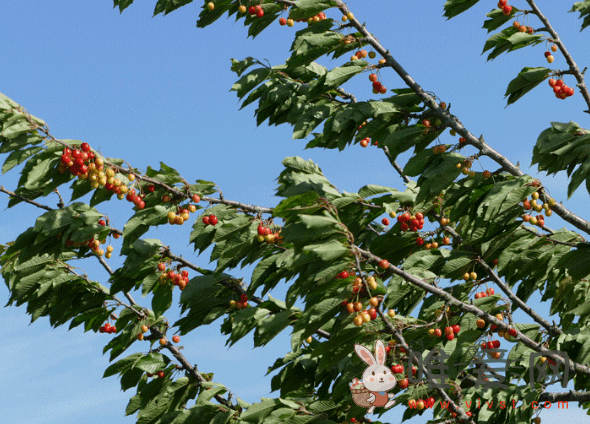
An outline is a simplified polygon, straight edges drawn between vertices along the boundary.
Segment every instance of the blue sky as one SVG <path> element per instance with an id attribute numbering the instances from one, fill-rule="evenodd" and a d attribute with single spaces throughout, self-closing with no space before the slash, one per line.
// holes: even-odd
<path id="1" fill-rule="evenodd" d="M 107 156 L 124 158 L 138 168 L 158 167 L 160 161 L 176 168 L 189 182 L 200 178 L 218 183 L 226 198 L 264 206 L 277 205 L 274 193 L 283 157 L 295 155 L 314 160 L 338 189 L 352 192 L 369 183 L 402 188 L 401 181 L 380 150 L 355 146 L 342 151 L 304 150 L 305 141 L 291 139 L 290 127 L 255 126 L 253 105 L 241 110 L 236 94 L 228 91 L 237 78 L 230 70 L 230 58 L 257 57 L 278 66 L 287 58 L 295 28 L 279 27 L 278 22 L 254 40 L 246 38 L 248 30 L 239 22 L 223 18 L 205 30 L 194 27 L 202 2 L 195 2 L 167 16 L 152 17 L 155 1 L 137 2 L 120 15 L 109 0 L 86 2 L 67 0 L 55 2 L 24 0 L 3 5 L 0 33 L 3 41 L 0 91 L 46 121 L 55 137 L 84 140 Z M 482 1 L 462 16 L 447 22 L 442 16 L 443 1 L 349 0 L 349 7 L 422 87 L 446 101 L 465 126 L 529 173 L 530 155 L 538 134 L 553 121 L 572 121 L 588 126 L 580 93 L 564 101 L 556 99 L 547 85 L 542 85 L 506 109 L 503 94 L 510 80 L 525 66 L 545 66 L 543 45 L 514 52 L 487 63 L 481 52 L 488 35 L 481 27 L 486 13 L 495 7 L 495 1 Z M 52 328 L 44 317 L 30 325 L 24 307 L 0 308 L 2 351 L 0 402 L 5 422 L 27 424 L 134 423 L 134 416 L 123 417 L 124 409 L 134 390 L 122 394 L 116 377 L 101 379 L 109 359 L 100 352 L 110 336 Z M 268 366 L 289 350 L 288 333 L 272 341 L 265 349 L 254 349 L 250 335 L 228 350 L 216 324 L 183 337 L 184 354 L 204 372 L 215 372 L 215 381 L 228 385 L 234 394 L 252 403 L 269 394 L 270 376 L 263 377 Z M 580 35 L 577 15 L 566 13 L 572 2 L 553 2 L 545 12 L 581 68 L 586 67 L 588 30 Z M 34 222 L 40 211 L 23 204 L 1 212 L 0 242 L 10 241 Z M 188 246 L 188 227 L 165 226 L 150 234 L 201 266 L 208 266 L 208 254 L 197 257 Z M 588 195 L 582 188 L 567 200 L 565 174 L 554 178 L 541 176 L 553 196 L 587 219 Z M 114 226 L 121 228 L 132 213 L 128 203 L 115 201 L 98 207 L 112 218 Z M 360 99 L 371 98 L 369 79 L 361 75 L 344 86 Z M 581 419 L 582 413 L 572 410 L 559 414 L 551 410 L 542 414 L 544 422 L 560 418 Z M 106 273 L 95 262 L 87 262 L 84 269 L 98 281 L 106 282 Z M 402 81 L 391 71 L 384 71 L 381 76 L 387 88 L 402 88 Z M 14 170 L 0 177 L 0 184 L 15 190 L 19 174 Z M 393 408 L 382 419 L 399 422 L 403 408 Z M 565 225 L 556 215 L 545 222 L 557 230 Z M 235 276 L 249 278 L 252 268 L 234 271 Z M 498 168 L 484 159 L 474 169 Z M 565 60 L 557 53 L 553 67 L 565 67 Z M 8 291 L 2 283 L 0 299 L 8 299 Z M 49 197 L 43 201 L 54 208 L 58 199 Z M 116 253 L 110 261 L 115 267 L 122 262 Z M 530 24 L 536 28 L 542 26 L 531 17 Z M 272 293 L 277 298 L 285 291 L 280 289 Z M 326 15 L 340 18 L 333 9 Z M 524 0 L 511 3 L 524 8 Z M 452 143 L 447 133 L 441 141 Z M 547 313 L 547 308 L 540 304 L 539 311 Z"/>

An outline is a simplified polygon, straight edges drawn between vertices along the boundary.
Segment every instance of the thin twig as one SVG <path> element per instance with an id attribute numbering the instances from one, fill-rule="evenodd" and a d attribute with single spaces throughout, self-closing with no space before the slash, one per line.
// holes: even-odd
<path id="1" fill-rule="evenodd" d="M 16 198 L 23 201 L 48 211 L 52 211 L 53 209 L 45 205 L 43 205 L 27 198 L 23 196 L 17 194 L 11 191 L 7 190 L 2 186 L 0 186 L 0 191 L 5 193 L 12 197 Z"/>

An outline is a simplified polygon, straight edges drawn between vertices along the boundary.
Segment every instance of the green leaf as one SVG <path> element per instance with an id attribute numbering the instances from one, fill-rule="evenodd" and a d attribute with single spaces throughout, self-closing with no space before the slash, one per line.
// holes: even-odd
<path id="1" fill-rule="evenodd" d="M 163 313 L 171 307 L 173 297 L 172 286 L 167 284 L 158 286 L 154 292 L 152 300 L 152 308 L 156 317 L 160 317 Z"/>
<path id="2" fill-rule="evenodd" d="M 335 7 L 337 6 L 337 2 L 333 0 L 298 0 L 293 8 L 291 8 L 289 13 L 289 17 L 295 20 L 300 19 L 306 19 L 315 15 L 329 8 Z"/>
<path id="3" fill-rule="evenodd" d="M 155 16 L 161 13 L 167 14 L 183 6 L 192 2 L 194 0 L 158 0 L 157 4 L 156 4 L 153 16 Z"/>
<path id="4" fill-rule="evenodd" d="M 486 15 L 489 19 L 484 22 L 483 28 L 487 29 L 488 33 L 498 28 L 503 25 L 507 22 L 513 19 L 513 15 L 504 15 L 502 9 L 494 9 Z"/>
<path id="5" fill-rule="evenodd" d="M 145 356 L 140 357 L 134 364 L 133 366 L 145 372 L 148 372 L 154 374 L 163 369 L 170 363 L 170 359 L 160 353 L 155 352 L 151 352 Z"/>
<path id="6" fill-rule="evenodd" d="M 122 359 L 111 365 L 105 370 L 103 377 L 104 378 L 117 374 L 117 373 L 121 373 L 131 368 L 136 361 L 144 356 L 142 353 L 135 353 L 123 359 Z"/>
<path id="7" fill-rule="evenodd" d="M 254 336 L 254 347 L 264 346 L 288 326 L 291 322 L 289 318 L 293 313 L 291 310 L 286 310 L 275 314 L 273 314 L 260 320 L 256 328 Z"/>
<path id="8" fill-rule="evenodd" d="M 505 97 L 508 96 L 507 105 L 512 104 L 522 97 L 522 96 L 535 87 L 548 77 L 551 70 L 543 67 L 534 68 L 524 67 L 517 77 L 510 82 L 505 93 Z"/>
<path id="9" fill-rule="evenodd" d="M 265 417 L 269 415 L 280 403 L 278 399 L 273 399 L 263 398 L 262 397 L 263 401 L 259 403 L 255 403 L 249 406 L 247 410 L 241 413 L 240 420 L 256 424 L 263 422 Z"/>
<path id="10" fill-rule="evenodd" d="M 470 8 L 476 4 L 480 0 L 449 0 L 444 4 L 444 9 L 445 11 L 444 16 L 450 19 L 462 13 Z"/>
<path id="11" fill-rule="evenodd" d="M 590 25 L 590 0 L 585 0 L 583 1 L 574 3 L 574 4 L 570 12 L 580 12 L 580 17 L 578 18 L 583 18 L 582 26 L 580 31 L 581 31 Z"/>
<path id="12" fill-rule="evenodd" d="M 114 8 L 118 6 L 120 10 L 120 13 L 122 13 L 124 9 L 125 9 L 133 3 L 133 0 L 114 0 Z"/>
<path id="13" fill-rule="evenodd" d="M 42 147 L 33 147 L 26 149 L 18 150 L 11 153 L 5 161 L 2 170 L 2 175 L 8 171 L 14 167 L 27 160 L 27 159 L 43 149 Z"/>

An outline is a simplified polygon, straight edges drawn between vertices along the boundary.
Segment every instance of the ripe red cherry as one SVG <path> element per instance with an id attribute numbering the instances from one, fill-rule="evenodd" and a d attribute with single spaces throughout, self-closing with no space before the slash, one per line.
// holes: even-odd
<path id="1" fill-rule="evenodd" d="M 158 270 L 162 272 L 163 271 L 165 270 L 166 266 L 164 263 L 158 263 Z"/>
<path id="2" fill-rule="evenodd" d="M 202 218 L 202 222 L 206 225 L 208 225 L 210 223 L 209 220 L 209 216 L 205 216 Z"/>
<path id="3" fill-rule="evenodd" d="M 249 300 L 247 294 L 241 294 L 240 296 L 240 300 L 241 302 L 245 302 Z"/>
<path id="4" fill-rule="evenodd" d="M 280 18 L 279 20 L 279 24 L 282 26 L 286 25 L 287 21 L 287 19 L 283 17 L 284 18 Z"/>
<path id="5" fill-rule="evenodd" d="M 403 380 L 398 381 L 398 386 L 402 389 L 406 389 L 408 387 L 409 383 L 410 382 L 406 379 L 401 379 Z"/>
<path id="6" fill-rule="evenodd" d="M 374 81 L 372 85 L 374 90 L 380 91 L 379 90 L 381 89 L 381 83 L 378 81 Z"/>
<path id="7" fill-rule="evenodd" d="M 162 370 L 159 370 L 157 374 L 159 378 L 164 378 L 165 374 L 166 373 Z"/>
<path id="8" fill-rule="evenodd" d="M 337 278 L 343 279 L 348 278 L 349 274 L 347 271 L 342 271 L 338 274 Z"/>
<path id="9" fill-rule="evenodd" d="M 492 295 L 494 295 L 495 291 L 493 288 L 488 288 L 486 291 L 487 294 L 491 296 Z"/>
<path id="10" fill-rule="evenodd" d="M 178 343 L 180 340 L 180 336 L 176 335 L 172 337 L 172 341 L 175 343 Z"/>
<path id="11" fill-rule="evenodd" d="M 452 328 L 454 333 L 458 333 L 460 330 L 460 326 L 457 324 L 453 325 Z"/>
<path id="12" fill-rule="evenodd" d="M 264 16 L 264 11 L 261 9 L 260 9 L 256 12 L 256 16 L 260 18 Z"/>
<path id="13" fill-rule="evenodd" d="M 441 329 L 437 328 L 436 328 L 434 332 L 435 337 L 440 337 L 442 336 L 442 332 Z"/>
<path id="14" fill-rule="evenodd" d="M 508 5 L 506 5 L 502 7 L 502 13 L 506 16 L 510 15 L 512 11 L 512 6 Z"/>
<path id="15" fill-rule="evenodd" d="M 511 327 L 508 332 L 510 336 L 516 336 L 517 334 L 516 329 L 512 328 Z"/>
<path id="16" fill-rule="evenodd" d="M 382 224 L 386 226 L 387 226 L 391 223 L 390 222 L 388 218 L 383 218 L 382 220 Z"/>
<path id="17" fill-rule="evenodd" d="M 369 76 L 369 80 L 372 82 L 376 82 L 378 79 L 378 78 L 377 74 L 370 74 Z"/>
<path id="18" fill-rule="evenodd" d="M 487 342 L 487 349 L 493 349 L 494 347 L 494 343 L 492 341 L 488 341 L 490 342 Z"/>
<path id="19" fill-rule="evenodd" d="M 449 341 L 453 340 L 455 336 L 453 335 L 455 334 L 447 334 L 446 337 Z"/>
<path id="20" fill-rule="evenodd" d="M 151 184 L 147 186 L 148 191 L 150 192 L 154 192 L 155 190 L 155 186 L 152 184 Z"/>
<path id="21" fill-rule="evenodd" d="M 379 262 L 379 267 L 383 269 L 387 269 L 389 266 L 389 262 L 385 259 L 384 259 Z"/>
<path id="22" fill-rule="evenodd" d="M 499 0 L 498 5 L 499 8 L 501 8 L 506 5 L 507 5 L 508 1 L 509 0 Z"/>
<path id="23" fill-rule="evenodd" d="M 217 217 L 213 214 L 209 216 L 209 224 L 214 225 L 216 225 L 218 221 Z"/>
<path id="24" fill-rule="evenodd" d="M 500 347 L 500 342 L 499 340 L 495 340 L 491 343 L 493 343 L 493 347 L 496 349 Z"/>
<path id="25" fill-rule="evenodd" d="M 248 12 L 251 16 L 252 15 L 256 14 L 257 10 L 255 6 L 251 6 L 248 8 Z"/>
<path id="26" fill-rule="evenodd" d="M 416 239 L 416 243 L 418 246 L 422 246 L 424 244 L 424 240 L 420 237 L 417 237 Z"/>
<path id="27" fill-rule="evenodd" d="M 106 222 L 102 219 L 101 218 L 98 222 L 99 225 L 104 226 L 106 225 Z"/>
<path id="28" fill-rule="evenodd" d="M 81 146 L 81 150 L 84 152 L 88 152 L 90 149 L 90 147 L 88 143 L 82 143 Z"/>

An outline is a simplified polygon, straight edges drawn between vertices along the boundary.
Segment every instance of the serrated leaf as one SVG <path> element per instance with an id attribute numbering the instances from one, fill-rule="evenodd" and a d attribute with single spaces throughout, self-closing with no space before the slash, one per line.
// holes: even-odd
<path id="1" fill-rule="evenodd" d="M 543 67 L 534 68 L 524 67 L 516 78 L 511 81 L 508 86 L 505 94 L 508 98 L 507 105 L 511 104 L 515 102 L 528 92 L 538 85 L 549 76 L 551 70 Z"/>

